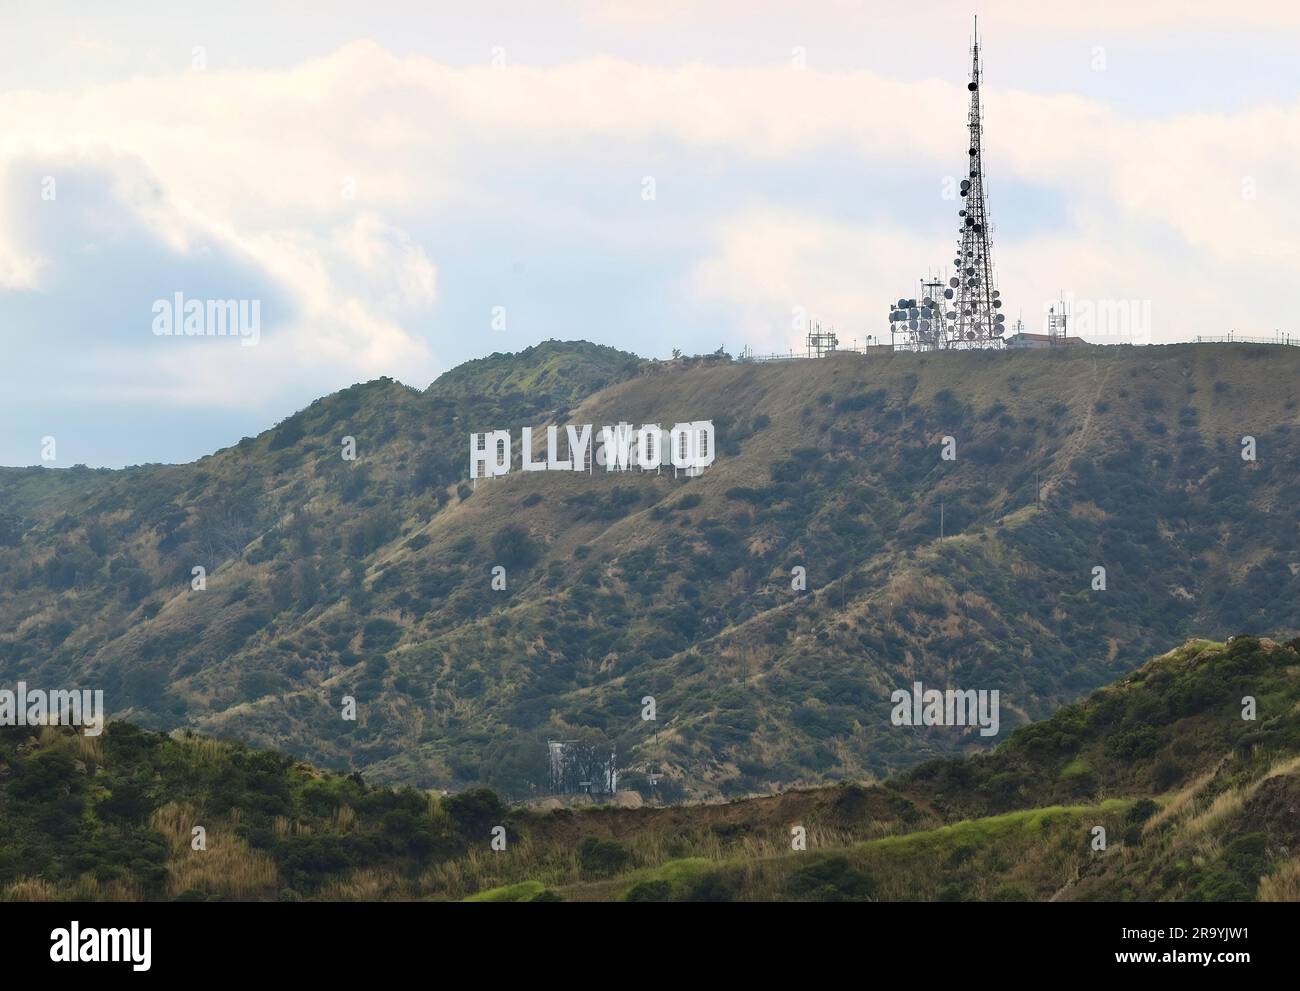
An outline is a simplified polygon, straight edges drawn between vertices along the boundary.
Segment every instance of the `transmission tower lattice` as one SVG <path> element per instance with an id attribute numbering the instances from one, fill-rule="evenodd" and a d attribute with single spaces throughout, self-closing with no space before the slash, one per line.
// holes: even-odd
<path id="1" fill-rule="evenodd" d="M 960 181 L 957 191 L 961 200 L 959 233 L 952 274 L 945 282 L 932 276 L 921 280 L 921 297 L 900 299 L 890 307 L 891 336 L 895 349 L 916 351 L 956 349 L 1001 348 L 1005 317 L 1001 312 L 1003 304 L 994 280 L 982 153 L 981 67 L 977 23 L 972 52 L 968 122 L 969 139 L 967 176 Z"/>

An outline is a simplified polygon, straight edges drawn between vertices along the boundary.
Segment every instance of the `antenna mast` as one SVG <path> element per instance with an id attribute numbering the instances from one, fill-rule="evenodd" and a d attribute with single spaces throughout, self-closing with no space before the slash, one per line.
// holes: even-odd
<path id="1" fill-rule="evenodd" d="M 959 214 L 961 221 L 958 243 L 957 273 L 948 283 L 956 292 L 956 347 L 987 347 L 1001 344 L 1003 316 L 997 312 L 1003 305 L 993 284 L 990 242 L 982 160 L 982 115 L 980 92 L 982 80 L 977 18 L 972 50 L 971 79 L 967 87 L 970 94 L 968 117 L 969 143 L 969 176 L 960 183 L 960 193 L 964 202 Z"/>
<path id="2" fill-rule="evenodd" d="M 947 288 L 934 279 L 921 280 L 921 298 L 903 298 L 890 306 L 891 339 L 896 350 L 923 351 L 936 350 L 1002 348 L 1005 316 L 1000 312 L 1003 304 L 994 282 L 982 155 L 982 111 L 980 97 L 982 78 L 977 18 L 971 52 L 972 62 L 969 90 L 967 173 L 957 186 L 961 201 L 959 231 L 953 275 L 947 280 Z"/>

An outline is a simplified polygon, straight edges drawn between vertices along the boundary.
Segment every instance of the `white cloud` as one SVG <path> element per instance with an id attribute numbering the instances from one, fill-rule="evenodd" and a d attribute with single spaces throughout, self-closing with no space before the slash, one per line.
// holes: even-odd
<path id="1" fill-rule="evenodd" d="M 122 386 L 179 401 L 272 397 L 285 381 L 340 381 L 390 373 L 421 385 L 438 370 L 437 347 L 416 329 L 439 299 L 439 260 L 428 256 L 406 219 L 484 206 L 506 217 L 548 191 L 493 181 L 504 170 L 564 161 L 597 177 L 613 161 L 625 168 L 630 148 L 649 160 L 670 150 L 709 155 L 720 182 L 757 163 L 801 169 L 809 187 L 818 183 L 819 155 L 856 156 L 869 198 L 872 173 L 906 166 L 939 179 L 961 161 L 964 81 L 900 81 L 875 72 L 796 71 L 786 66 L 649 65 L 600 56 L 549 67 L 448 66 L 425 58 L 396 56 L 374 42 L 360 41 L 287 70 L 205 71 L 90 85 L 67 92 L 11 91 L 0 95 L 0 166 L 23 160 L 116 162 L 122 199 L 178 255 L 217 247 L 257 266 L 295 302 L 296 321 L 267 336 L 255 354 L 214 352 L 201 363 L 181 351 L 151 353 Z M 1001 225 L 996 259 L 1006 287 L 1038 301 L 1064 285 L 1082 296 L 1133 294 L 1157 299 L 1165 334 L 1214 333 L 1239 314 L 1243 294 L 1272 298 L 1287 290 L 1285 271 L 1298 261 L 1300 108 L 1293 104 L 1232 114 L 1140 118 L 1075 95 L 1037 94 L 991 87 L 985 98 L 994 196 L 1014 177 L 1045 185 L 1069 204 L 1069 229 L 1030 238 Z M 686 286 L 697 297 L 731 309 L 745 333 L 780 346 L 794 305 L 838 323 L 847 337 L 881 331 L 885 301 L 906 291 L 929 265 L 943 264 L 949 246 L 884 224 L 854 224 L 814 211 L 756 200 L 748 211 L 680 217 L 705 235 Z M 3 221 L 17 206 L 0 201 L 0 283 L 10 291 L 38 289 L 54 265 L 78 265 L 74 249 L 38 252 Z M 1137 15 L 1120 3 L 1096 7 L 1089 25 L 1137 31 L 1182 15 L 1203 24 L 1222 18 L 1207 4 L 1156 3 Z M 1005 4 L 985 4 L 1001 16 L 1029 24 L 1039 16 Z M 591 12 L 620 20 L 629 8 L 616 5 Z M 1253 180 L 1256 199 L 1242 197 L 1245 181 Z"/>
<path id="2" fill-rule="evenodd" d="M 789 349 L 802 350 L 806 329 L 801 323 L 809 318 L 835 328 L 846 347 L 855 338 L 862 345 L 867 335 L 889 335 L 883 317 L 888 302 L 915 288 L 921 262 L 938 247 L 902 229 L 875 228 L 815 218 L 792 211 L 753 206 L 731 219 L 722 229 L 715 251 L 695 268 L 687 287 L 701 299 L 732 305 L 744 338 L 757 350 L 778 353 Z"/>

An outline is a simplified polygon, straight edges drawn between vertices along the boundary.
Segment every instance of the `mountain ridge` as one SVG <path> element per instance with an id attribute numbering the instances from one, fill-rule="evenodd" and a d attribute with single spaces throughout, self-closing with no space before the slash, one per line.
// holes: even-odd
<path id="1" fill-rule="evenodd" d="M 545 788 L 545 738 L 588 738 L 615 744 L 636 788 L 654 765 L 694 796 L 751 793 L 839 777 L 876 776 L 980 742 L 946 731 L 906 735 L 887 725 L 889 691 L 912 681 L 1001 689 L 1007 725 L 1045 714 L 1114 676 L 1149 648 L 1198 630 L 1220 636 L 1267 621 L 1284 637 L 1300 625 L 1291 597 L 1300 550 L 1291 514 L 1300 486 L 1283 468 L 1298 457 L 1294 349 L 1243 345 L 1084 349 L 1075 353 L 848 356 L 767 365 L 710 357 L 657 364 L 592 345 L 549 342 L 521 356 L 497 355 L 447 373 L 421 393 L 386 379 L 330 395 L 261 434 L 192 464 L 116 473 L 0 470 L 0 589 L 0 676 L 102 682 L 114 713 L 154 727 L 185 726 L 283 748 L 328 766 L 364 768 L 383 779 L 455 787 L 484 782 L 521 797 Z M 469 431 L 570 422 L 665 422 L 712 417 L 718 429 L 718 461 L 700 478 L 516 473 L 471 487 L 466 481 Z M 358 699 L 360 718 L 350 726 L 338 717 L 344 694 Z M 1242 462 L 1237 440 L 1254 431 L 1260 460 Z M 661 720 L 642 724 L 639 699 L 656 695 Z M 191 568 L 207 564 L 208 590 L 190 592 Z M 1093 566 L 1108 567 L 1108 591 L 1088 589 Z M 490 567 L 507 567 L 508 590 L 491 590 Z M 808 569 L 808 592 L 790 589 L 793 566 Z M 356 437 L 358 461 L 341 460 L 341 437 Z M 943 437 L 955 437 L 957 461 L 941 461 Z M 1041 472 L 1044 509 L 1034 508 L 1034 471 Z"/>

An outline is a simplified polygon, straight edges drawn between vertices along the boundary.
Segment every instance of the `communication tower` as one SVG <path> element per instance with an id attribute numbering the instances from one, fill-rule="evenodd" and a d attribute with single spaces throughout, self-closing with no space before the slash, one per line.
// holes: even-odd
<path id="1" fill-rule="evenodd" d="M 822 357 L 826 354 L 835 351 L 838 346 L 838 336 L 831 328 L 823 331 L 820 322 L 810 321 L 806 342 L 808 357 Z"/>
<path id="2" fill-rule="evenodd" d="M 1005 317 L 999 291 L 995 286 L 991 254 L 991 242 L 982 156 L 983 128 L 981 100 L 982 70 L 976 21 L 969 90 L 967 172 L 957 188 L 962 204 L 959 210 L 959 231 L 952 272 L 945 283 L 932 277 L 921 281 L 921 295 L 916 298 L 903 298 L 891 305 L 889 318 L 894 350 L 920 351 L 958 349 L 1002 348 Z"/>
<path id="3" fill-rule="evenodd" d="M 1069 317 L 1065 302 L 1063 298 L 1057 303 L 1050 307 L 1047 316 L 1047 330 L 1050 346 L 1056 346 L 1063 344 L 1068 336 L 1068 325 Z"/>

